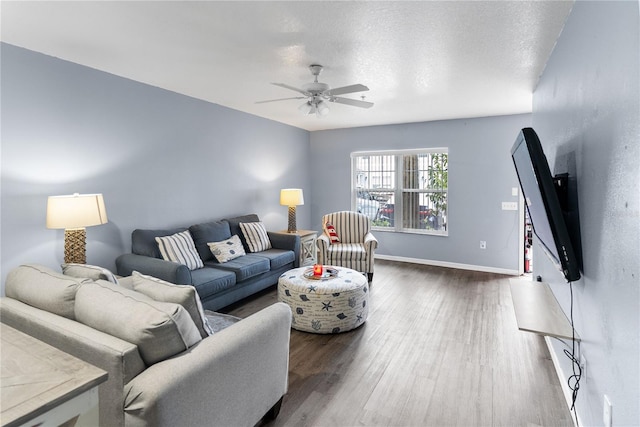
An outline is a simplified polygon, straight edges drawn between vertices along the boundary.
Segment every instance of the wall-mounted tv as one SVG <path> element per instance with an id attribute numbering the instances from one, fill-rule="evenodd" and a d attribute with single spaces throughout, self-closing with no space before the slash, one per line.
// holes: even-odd
<path id="1" fill-rule="evenodd" d="M 571 282 L 580 279 L 580 269 L 576 254 L 570 237 L 562 208 L 559 200 L 556 186 L 538 136 L 532 128 L 523 128 L 519 134 L 511 150 L 511 154 L 518 177 L 535 236 L 549 257 L 564 275 L 567 281 Z"/>

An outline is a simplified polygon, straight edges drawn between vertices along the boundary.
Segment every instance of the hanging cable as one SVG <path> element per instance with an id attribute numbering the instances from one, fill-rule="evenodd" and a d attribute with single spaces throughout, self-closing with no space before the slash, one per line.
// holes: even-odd
<path id="1" fill-rule="evenodd" d="M 575 404 L 577 399 L 582 373 L 582 369 L 578 358 L 576 354 L 576 346 L 575 331 L 573 315 L 574 302 L 572 282 L 568 282 L 570 287 L 571 300 L 570 303 L 570 321 L 572 329 L 572 341 L 571 350 L 567 349 L 563 350 L 564 354 L 568 357 L 572 364 L 572 368 L 573 374 L 567 379 L 568 386 L 572 391 L 572 402 L 570 410 L 573 411 L 577 427 L 579 427 L 579 423 L 577 411 Z"/>

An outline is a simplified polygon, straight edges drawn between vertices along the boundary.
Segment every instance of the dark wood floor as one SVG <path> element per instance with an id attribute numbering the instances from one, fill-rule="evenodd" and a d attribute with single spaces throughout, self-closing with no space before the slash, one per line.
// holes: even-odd
<path id="1" fill-rule="evenodd" d="M 318 335 L 291 330 L 289 389 L 279 416 L 270 426 L 569 426 L 573 425 L 543 337 L 517 330 L 509 288 L 509 276 L 379 260 L 370 292 L 370 309 L 368 321 L 357 330 L 335 335 Z M 227 310 L 236 316 L 245 317 L 278 300 L 274 288 Z"/>

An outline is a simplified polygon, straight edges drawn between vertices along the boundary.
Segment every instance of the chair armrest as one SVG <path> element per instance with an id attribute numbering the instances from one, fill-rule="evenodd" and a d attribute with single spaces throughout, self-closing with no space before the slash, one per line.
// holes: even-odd
<path id="1" fill-rule="evenodd" d="M 316 245 L 318 249 L 318 263 L 322 264 L 326 264 L 328 259 L 327 255 L 327 251 L 330 244 L 329 238 L 326 234 L 322 233 L 318 237 L 316 241 Z"/>
<path id="2" fill-rule="evenodd" d="M 291 233 L 271 232 L 267 232 L 268 236 L 273 248 L 280 249 L 289 250 L 294 251 L 295 260 L 294 267 L 298 267 L 299 263 L 301 246 L 300 241 L 300 236 L 296 234 Z"/>
<path id="3" fill-rule="evenodd" d="M 330 240 L 328 236 L 326 234 L 322 233 L 317 238 L 316 243 L 319 249 L 322 250 L 326 250 L 326 249 L 330 244 Z"/>
<path id="4" fill-rule="evenodd" d="M 367 252 L 371 254 L 376 249 L 378 245 L 378 242 L 374 235 L 370 232 L 368 232 L 365 236 L 364 241 L 364 245 Z"/>
<path id="5" fill-rule="evenodd" d="M 256 425 L 272 406 L 286 393 L 288 384 L 289 346 L 291 318 L 291 311 L 285 303 L 276 303 L 209 337 L 177 356 L 153 365 L 131 381 L 125 388 L 125 421 L 127 426 L 228 425 Z"/>
<path id="6" fill-rule="evenodd" d="M 299 235 L 291 233 L 274 232 L 268 231 L 267 233 L 273 247 L 279 249 L 294 250 L 299 249 L 300 243 L 300 239 Z"/>
<path id="7" fill-rule="evenodd" d="M 133 271 L 137 271 L 143 274 L 149 275 L 176 284 L 184 284 L 191 285 L 192 281 L 191 272 L 185 265 L 146 256 L 134 254 L 122 254 L 116 260 L 117 273 L 122 276 L 127 276 L 131 275 Z"/>

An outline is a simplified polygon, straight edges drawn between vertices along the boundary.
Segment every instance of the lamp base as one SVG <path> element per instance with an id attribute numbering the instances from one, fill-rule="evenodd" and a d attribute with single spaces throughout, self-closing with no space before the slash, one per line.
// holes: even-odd
<path id="1" fill-rule="evenodd" d="M 296 206 L 289 206 L 288 209 L 288 232 L 290 233 L 294 233 L 297 231 L 296 218 Z"/>
<path id="2" fill-rule="evenodd" d="M 77 228 L 75 229 L 65 229 L 64 260 L 65 263 L 75 263 L 86 264 L 86 232 L 85 228 Z"/>

